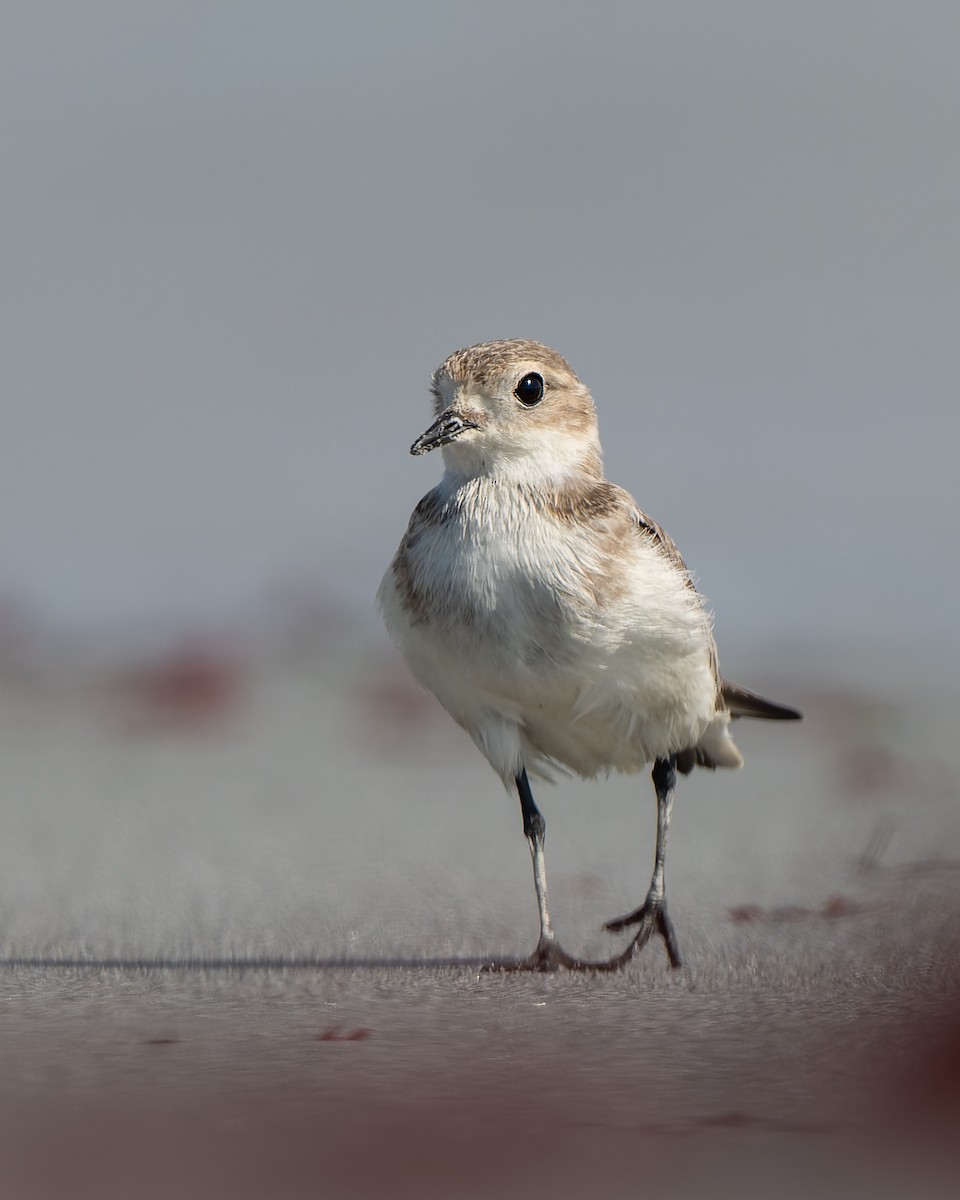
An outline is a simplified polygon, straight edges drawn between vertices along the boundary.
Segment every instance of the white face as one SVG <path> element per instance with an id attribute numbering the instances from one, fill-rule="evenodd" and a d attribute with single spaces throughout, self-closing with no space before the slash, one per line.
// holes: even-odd
<path id="1" fill-rule="evenodd" d="M 511 358 L 503 352 L 510 343 L 494 343 L 452 355 L 434 376 L 434 398 L 439 417 L 414 445 L 410 452 L 420 454 L 441 446 L 447 471 L 466 477 L 487 474 L 530 482 L 558 481 L 576 469 L 599 470 L 599 444 L 594 406 L 588 391 L 555 352 Z"/>

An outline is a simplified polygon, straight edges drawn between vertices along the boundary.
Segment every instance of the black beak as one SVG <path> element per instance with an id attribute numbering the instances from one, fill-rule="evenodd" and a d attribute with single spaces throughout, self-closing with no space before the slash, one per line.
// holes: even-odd
<path id="1" fill-rule="evenodd" d="M 452 409 L 446 409 L 440 416 L 411 446 L 410 451 L 411 455 L 419 455 L 430 451 L 453 441 L 467 430 L 480 428 L 477 424 Z"/>

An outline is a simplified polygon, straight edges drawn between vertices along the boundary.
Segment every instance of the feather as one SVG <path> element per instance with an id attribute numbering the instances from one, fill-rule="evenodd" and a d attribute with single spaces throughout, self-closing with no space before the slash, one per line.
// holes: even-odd
<path id="1" fill-rule="evenodd" d="M 726 680 L 721 680 L 721 696 L 732 717 L 744 716 L 761 719 L 780 720 L 797 720 L 802 718 L 802 713 L 793 708 L 770 701 L 743 687 Z"/>

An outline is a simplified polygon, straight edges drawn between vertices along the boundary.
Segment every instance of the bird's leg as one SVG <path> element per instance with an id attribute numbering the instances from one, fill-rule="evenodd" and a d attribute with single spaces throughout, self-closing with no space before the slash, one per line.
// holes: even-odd
<path id="1" fill-rule="evenodd" d="M 537 946 L 529 958 L 517 961 L 492 963 L 489 970 L 520 970 L 551 971 L 563 967 L 575 969 L 592 966 L 572 957 L 559 947 L 551 924 L 548 905 L 545 860 L 544 855 L 545 821 L 534 800 L 525 769 L 521 768 L 515 779 L 521 806 L 524 833 L 530 848 L 540 924 L 540 932 Z"/>
<path id="2" fill-rule="evenodd" d="M 676 782 L 675 758 L 666 759 L 657 759 L 652 773 L 657 799 L 657 833 L 654 869 L 649 890 L 643 905 L 634 911 L 607 923 L 605 929 L 615 932 L 636 924 L 640 926 L 633 940 L 623 953 L 610 961 L 611 968 L 623 965 L 648 942 L 654 933 L 659 933 L 664 940 L 671 965 L 674 969 L 683 965 L 674 927 L 667 913 L 665 897 L 665 858 L 670 818 Z"/>
<path id="3" fill-rule="evenodd" d="M 548 905 L 544 850 L 545 836 L 545 821 L 534 800 L 525 769 L 521 769 L 516 779 L 523 821 L 523 831 L 530 849 L 540 926 L 537 954 L 556 944 L 556 937 L 551 924 Z"/>

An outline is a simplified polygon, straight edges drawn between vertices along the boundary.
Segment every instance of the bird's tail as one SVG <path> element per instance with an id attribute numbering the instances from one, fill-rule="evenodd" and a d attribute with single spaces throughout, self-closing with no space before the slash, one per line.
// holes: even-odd
<path id="1" fill-rule="evenodd" d="M 732 717 L 748 717 L 773 720 L 797 720 L 802 718 L 802 714 L 799 710 L 770 701 L 747 689 L 723 679 L 721 685 L 722 698 Z"/>

